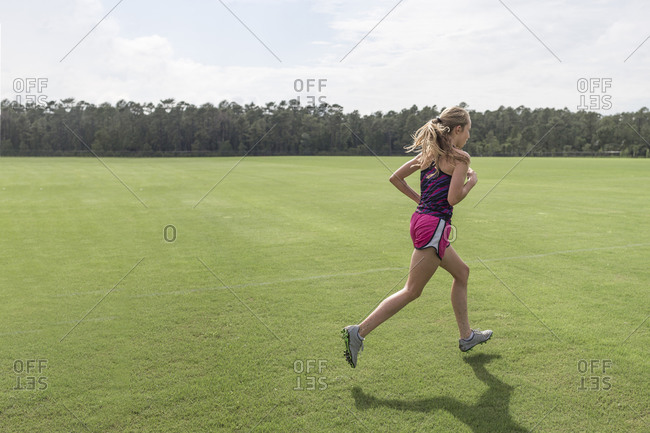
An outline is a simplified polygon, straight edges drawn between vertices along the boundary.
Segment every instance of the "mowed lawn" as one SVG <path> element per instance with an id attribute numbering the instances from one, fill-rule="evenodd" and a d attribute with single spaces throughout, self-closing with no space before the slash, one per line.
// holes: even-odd
<path id="1" fill-rule="evenodd" d="M 368 336 L 356 370 L 345 363 L 340 328 L 361 321 L 382 299 L 403 286 L 412 249 L 408 225 L 415 206 L 388 182 L 389 174 L 409 157 L 272 157 L 177 159 L 0 158 L 0 432 L 301 432 L 305 431 L 562 432 L 645 432 L 650 429 L 649 398 L 650 160 L 526 158 L 503 179 L 519 158 L 473 158 L 480 182 L 453 213 L 458 236 L 452 245 L 470 266 L 469 309 L 471 326 L 495 330 L 492 340 L 463 355 L 458 349 L 458 334 L 449 298 L 451 278 L 440 269 L 417 300 Z"/>

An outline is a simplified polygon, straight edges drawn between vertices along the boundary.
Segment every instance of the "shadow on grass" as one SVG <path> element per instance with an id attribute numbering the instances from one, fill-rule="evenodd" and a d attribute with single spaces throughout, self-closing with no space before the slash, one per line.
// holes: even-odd
<path id="1" fill-rule="evenodd" d="M 485 364 L 501 356 L 480 354 L 464 358 L 465 362 L 471 366 L 477 378 L 486 384 L 489 388 L 479 399 L 476 403 L 471 405 L 450 397 L 438 397 L 409 401 L 394 399 L 381 399 L 365 394 L 359 386 L 352 389 L 352 393 L 357 409 L 366 409 L 380 406 L 406 411 L 434 412 L 438 410 L 443 410 L 450 413 L 477 433 L 510 432 L 529 432 L 526 428 L 519 425 L 513 420 L 509 412 L 511 394 L 514 388 L 497 378 L 486 370 Z"/>

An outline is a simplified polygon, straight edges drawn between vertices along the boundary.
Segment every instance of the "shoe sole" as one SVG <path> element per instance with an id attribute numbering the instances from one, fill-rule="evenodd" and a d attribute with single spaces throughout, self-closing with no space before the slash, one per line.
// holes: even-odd
<path id="1" fill-rule="evenodd" d="M 357 367 L 353 363 L 350 349 L 349 334 L 349 333 L 346 328 L 341 331 L 341 338 L 344 340 L 346 347 L 344 354 L 346 360 L 351 367 L 353 368 Z"/>
<path id="2" fill-rule="evenodd" d="M 490 335 L 487 339 L 476 344 L 465 350 L 464 351 L 460 345 L 459 346 L 459 350 L 460 348 L 461 352 L 465 353 L 469 351 L 473 348 L 481 344 L 483 344 L 487 342 L 491 338 L 493 334 L 490 334 Z"/>

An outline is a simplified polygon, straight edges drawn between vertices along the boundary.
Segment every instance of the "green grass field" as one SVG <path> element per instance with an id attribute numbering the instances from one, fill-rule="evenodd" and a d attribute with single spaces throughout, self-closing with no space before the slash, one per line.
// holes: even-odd
<path id="1" fill-rule="evenodd" d="M 233 169 L 239 158 L 171 159 L 104 159 L 115 176 L 96 159 L 0 158 L 0 386 L 0 432 L 301 432 L 305 431 L 504 432 L 644 432 L 649 430 L 648 291 L 650 280 L 650 160 L 612 159 L 525 159 L 479 203 L 518 159 L 473 158 L 480 183 L 455 209 L 456 249 L 470 266 L 469 309 L 471 326 L 494 329 L 492 340 L 463 355 L 458 351 L 457 330 L 449 298 L 451 277 L 440 269 L 418 299 L 368 336 L 356 370 L 346 364 L 339 333 L 342 326 L 361 321 L 384 297 L 402 287 L 412 249 L 407 225 L 415 206 L 388 182 L 389 170 L 398 168 L 407 157 L 248 157 Z M 202 196 L 227 175 L 199 204 Z"/>

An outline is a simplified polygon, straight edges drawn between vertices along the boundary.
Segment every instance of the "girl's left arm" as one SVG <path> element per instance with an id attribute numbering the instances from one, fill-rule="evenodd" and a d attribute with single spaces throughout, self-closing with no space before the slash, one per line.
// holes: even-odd
<path id="1" fill-rule="evenodd" d="M 390 182 L 399 190 L 412 200 L 419 204 L 421 199 L 419 194 L 411 188 L 404 179 L 420 169 L 419 159 L 419 155 L 414 158 L 403 165 L 390 176 Z"/>

